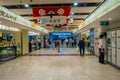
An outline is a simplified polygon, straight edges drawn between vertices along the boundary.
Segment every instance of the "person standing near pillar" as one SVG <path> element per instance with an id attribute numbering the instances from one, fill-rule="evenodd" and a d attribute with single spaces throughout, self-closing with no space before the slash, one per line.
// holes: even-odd
<path id="1" fill-rule="evenodd" d="M 15 38 L 13 41 L 13 47 L 15 55 L 16 58 L 17 56 L 17 46 Z"/>
<path id="2" fill-rule="evenodd" d="M 103 41 L 104 35 L 102 34 L 98 37 L 100 37 L 99 42 L 99 46 L 98 44 L 99 50 L 99 63 L 104 64 L 104 49 L 103 44 L 104 46 Z"/>
<path id="3" fill-rule="evenodd" d="M 32 52 L 32 40 L 29 40 L 29 52 Z"/>
<path id="4" fill-rule="evenodd" d="M 81 57 L 82 56 L 84 56 L 85 48 L 85 41 L 84 40 L 86 39 L 82 38 L 83 39 L 79 41 L 78 45 Z"/>

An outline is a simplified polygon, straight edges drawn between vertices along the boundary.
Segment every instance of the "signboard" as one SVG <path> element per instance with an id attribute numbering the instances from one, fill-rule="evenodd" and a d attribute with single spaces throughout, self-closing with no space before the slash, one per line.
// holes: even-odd
<path id="1" fill-rule="evenodd" d="M 61 16 L 69 16 L 70 15 L 71 7 L 72 6 L 58 6 L 56 7 L 48 7 L 36 8 L 32 8 L 33 16 L 35 17 L 39 17 L 49 15 L 53 15 L 53 14 Z"/>
<path id="2" fill-rule="evenodd" d="M 47 26 L 57 26 L 55 25 L 60 26 L 67 26 L 68 24 L 68 20 L 65 18 L 58 18 L 54 19 L 46 18 L 40 18 L 36 21 L 39 21 L 37 22 L 41 24 L 39 25 L 44 25 L 45 24 Z"/>

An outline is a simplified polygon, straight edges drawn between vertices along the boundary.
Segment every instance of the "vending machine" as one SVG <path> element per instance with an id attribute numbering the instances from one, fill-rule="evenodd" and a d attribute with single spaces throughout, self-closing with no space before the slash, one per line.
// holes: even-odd
<path id="1" fill-rule="evenodd" d="M 116 47 L 117 51 L 117 55 L 116 53 L 117 59 L 117 66 L 119 66 L 120 68 L 120 30 L 117 30 L 117 49 Z"/>
<path id="2" fill-rule="evenodd" d="M 106 58 L 108 62 L 112 62 L 112 52 L 111 48 L 112 50 L 111 45 L 111 32 L 109 31 L 108 30 L 107 35 L 106 44 L 107 42 L 106 46 L 107 52 Z"/>
<path id="3" fill-rule="evenodd" d="M 106 41 L 107 47 L 107 60 L 108 62 L 114 64 L 112 65 L 116 66 L 120 68 L 120 30 L 114 30 L 112 31 L 108 31 L 107 34 L 107 43 Z"/>
<path id="4" fill-rule="evenodd" d="M 112 32 L 111 42 L 112 54 L 112 63 L 115 64 L 116 64 L 116 31 L 112 31 L 111 34 Z"/>

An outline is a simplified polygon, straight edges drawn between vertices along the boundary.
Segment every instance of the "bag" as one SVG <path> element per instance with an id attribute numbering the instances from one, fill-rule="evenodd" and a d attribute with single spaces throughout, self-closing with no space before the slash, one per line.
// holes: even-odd
<path id="1" fill-rule="evenodd" d="M 79 47 L 78 48 L 77 46 L 76 51 L 79 51 Z"/>

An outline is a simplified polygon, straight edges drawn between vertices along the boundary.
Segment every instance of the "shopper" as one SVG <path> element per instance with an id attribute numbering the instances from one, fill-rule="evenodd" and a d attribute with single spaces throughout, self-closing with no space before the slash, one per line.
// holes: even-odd
<path id="1" fill-rule="evenodd" d="M 84 40 L 86 39 L 82 38 L 83 39 L 79 41 L 78 45 L 81 57 L 82 56 L 84 56 L 85 48 L 85 41 Z"/>
<path id="2" fill-rule="evenodd" d="M 15 55 L 16 58 L 17 56 L 17 46 L 15 38 L 13 41 L 13 47 Z"/>
<path id="3" fill-rule="evenodd" d="M 55 40 L 53 40 L 51 45 L 53 50 L 55 49 Z"/>
<path id="4" fill-rule="evenodd" d="M 57 47 L 59 53 L 60 51 L 60 41 L 61 43 L 60 38 L 57 38 L 56 43 L 57 41 Z"/>
<path id="5" fill-rule="evenodd" d="M 67 39 L 66 37 L 65 42 L 68 49 L 68 38 Z"/>
<path id="6" fill-rule="evenodd" d="M 29 40 L 29 52 L 32 52 L 32 40 Z"/>
<path id="7" fill-rule="evenodd" d="M 102 34 L 98 37 L 100 37 L 99 42 L 99 46 L 98 44 L 99 50 L 99 63 L 104 64 L 104 54 L 103 41 L 104 35 Z"/>
<path id="8" fill-rule="evenodd" d="M 38 46 L 40 50 L 41 48 L 41 41 L 39 37 L 38 42 Z"/>
<path id="9" fill-rule="evenodd" d="M 74 44 L 73 42 L 74 48 L 76 48 L 77 40 L 76 39 L 76 35 L 73 40 L 74 40 Z"/>

